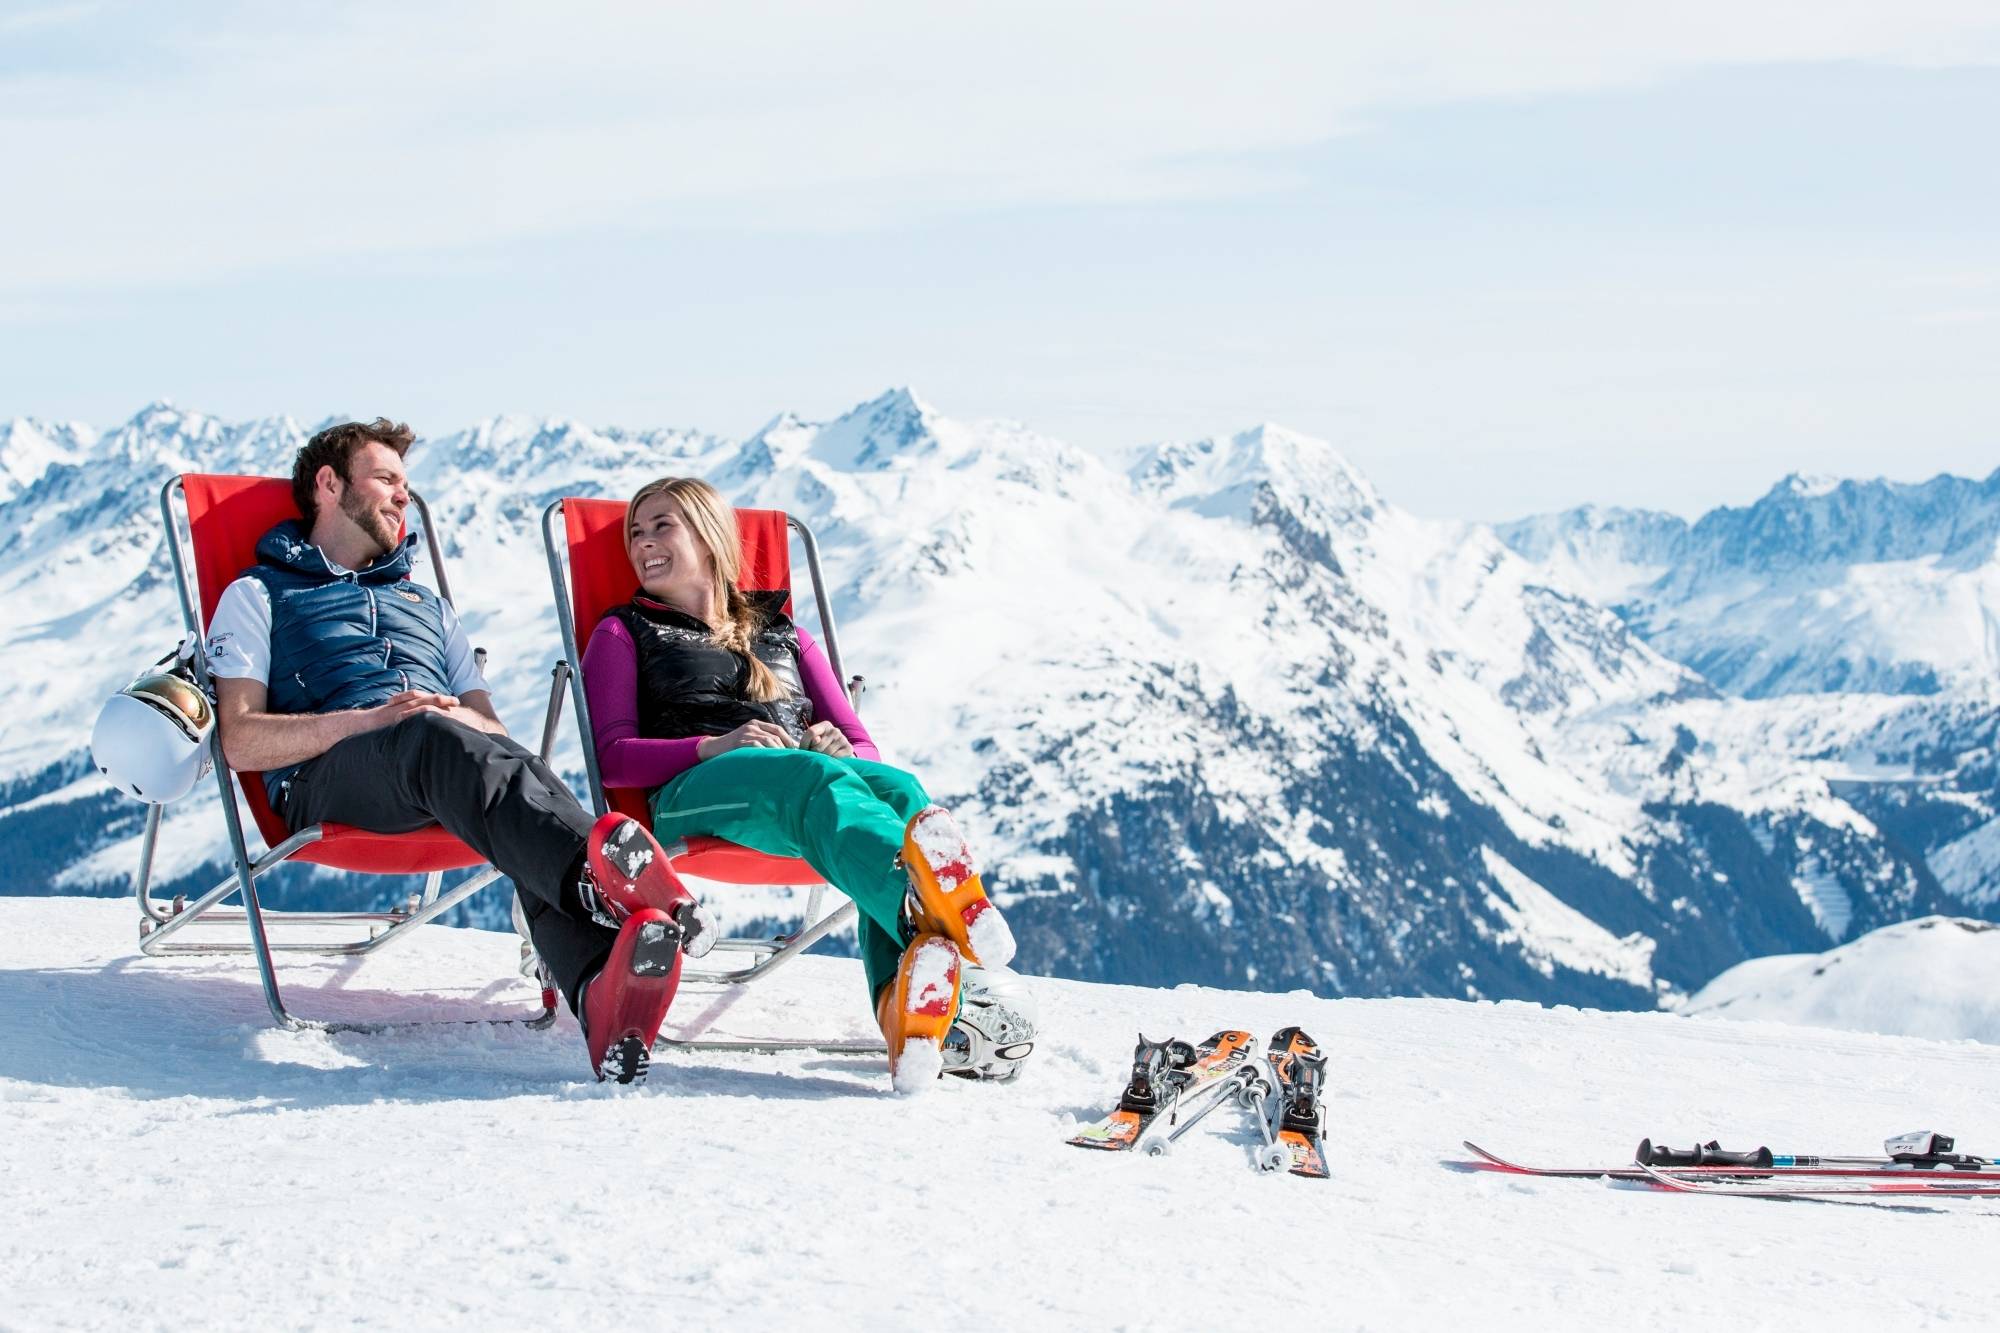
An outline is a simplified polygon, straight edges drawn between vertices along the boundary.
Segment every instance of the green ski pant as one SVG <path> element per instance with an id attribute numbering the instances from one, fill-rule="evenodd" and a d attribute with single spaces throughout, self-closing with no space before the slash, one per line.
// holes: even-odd
<path id="1" fill-rule="evenodd" d="M 717 836 L 767 854 L 800 858 L 857 905 L 859 950 L 871 998 L 894 976 L 904 945 L 899 922 L 908 882 L 899 862 L 906 824 L 931 802 L 915 776 L 886 764 L 854 758 L 837 758 L 808 750 L 738 748 L 699 763 L 660 788 L 652 802 L 654 833 L 663 844 L 688 835 Z"/>

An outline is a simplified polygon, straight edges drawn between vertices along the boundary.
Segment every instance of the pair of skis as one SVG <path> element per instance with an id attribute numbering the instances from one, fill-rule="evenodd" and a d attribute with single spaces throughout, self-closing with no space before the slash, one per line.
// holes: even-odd
<path id="1" fill-rule="evenodd" d="M 1068 1139 L 1073 1146 L 1110 1151 L 1140 1151 L 1153 1157 L 1169 1154 L 1177 1141 L 1217 1107 L 1231 1101 L 1253 1117 L 1262 1138 L 1255 1160 L 1259 1169 L 1324 1179 L 1328 1174 L 1321 1145 L 1322 1113 L 1320 1098 L 1326 1060 L 1311 1038 L 1294 1026 L 1275 1033 L 1261 1061 L 1258 1040 L 1246 1030 L 1222 1030 L 1196 1046 L 1182 1041 L 1152 1042 L 1141 1033 L 1128 1083 L 1116 1109 Z"/>
<path id="2" fill-rule="evenodd" d="M 1889 1139 L 1883 1156 L 1820 1156 L 1777 1154 L 1767 1148 L 1731 1153 L 1711 1143 L 1689 1150 L 1675 1150 L 1644 1140 L 1628 1165 L 1593 1167 L 1525 1166 L 1502 1158 L 1468 1141 L 1463 1145 L 1479 1159 L 1474 1166 L 1510 1174 L 1563 1178 L 1602 1178 L 1644 1182 L 1678 1192 L 1781 1198 L 1855 1195 L 2000 1196 L 2000 1163 L 1954 1152 L 1951 1138 L 1926 1131 Z"/>

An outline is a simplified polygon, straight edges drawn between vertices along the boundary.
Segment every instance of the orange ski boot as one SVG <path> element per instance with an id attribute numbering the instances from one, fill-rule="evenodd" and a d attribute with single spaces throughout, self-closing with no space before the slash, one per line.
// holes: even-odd
<path id="1" fill-rule="evenodd" d="M 943 1071 L 943 1043 L 958 1012 L 961 983 L 961 957 L 957 946 L 942 936 L 923 933 L 905 949 L 894 978 L 884 987 L 877 1003 L 877 1019 L 887 1043 L 893 1086 L 898 1093 L 907 1095 L 923 1091 L 935 1083 Z"/>
<path id="2" fill-rule="evenodd" d="M 902 859 L 915 901 L 914 921 L 919 931 L 933 931 L 951 940 L 970 962 L 987 967 L 1005 967 L 1017 952 L 1014 937 L 997 906 L 988 898 L 972 854 L 955 820 L 942 806 L 932 805 L 915 815 L 906 826 Z"/>

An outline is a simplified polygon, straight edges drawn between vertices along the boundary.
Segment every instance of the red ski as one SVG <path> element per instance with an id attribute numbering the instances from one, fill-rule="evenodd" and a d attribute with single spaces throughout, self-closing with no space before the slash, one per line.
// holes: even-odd
<path id="1" fill-rule="evenodd" d="M 1961 1176 L 1957 1173 L 1929 1173 L 1923 1178 L 1869 1179 L 1855 1176 L 1842 1180 L 1796 1181 L 1780 1179 L 1754 1180 L 1740 1177 L 1734 1180 L 1692 1177 L 1635 1164 L 1644 1177 L 1654 1184 L 1675 1192 L 1777 1199 L 1861 1195 L 1935 1198 L 1951 1196 L 2000 1197 L 2000 1179 Z"/>
<path id="2" fill-rule="evenodd" d="M 1927 1151 L 1894 1157 L 1823 1157 L 1773 1154 L 1764 1149 L 1741 1153 L 1723 1153 L 1711 1146 L 1689 1153 L 1653 1148 L 1650 1140 L 1642 1141 L 1634 1161 L 1614 1166 L 1563 1167 L 1523 1165 L 1498 1156 L 1467 1140 L 1462 1145 L 1480 1160 L 1469 1164 L 1481 1170 L 1550 1178 L 1604 1178 L 1643 1182 L 1650 1178 L 1646 1167 L 1686 1178 L 1863 1178 L 1975 1180 L 2000 1181 L 2000 1168 L 1984 1159 L 1949 1153 L 1950 1139 L 1926 1134 Z"/>

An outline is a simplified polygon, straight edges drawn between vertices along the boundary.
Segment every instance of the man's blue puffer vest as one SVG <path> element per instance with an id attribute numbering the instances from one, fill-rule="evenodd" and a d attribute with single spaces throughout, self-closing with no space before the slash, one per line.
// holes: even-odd
<path id="1" fill-rule="evenodd" d="M 409 579 L 417 537 L 409 534 L 395 549 L 358 571 L 337 570 L 307 538 L 298 520 L 286 520 L 264 536 L 256 548 L 258 564 L 245 573 L 263 583 L 270 594 L 272 618 L 267 708 L 274 713 L 320 713 L 375 706 L 406 689 L 448 693 L 446 647 L 441 601 L 434 591 Z M 267 793 L 276 806 L 297 765 L 264 774 Z"/>

